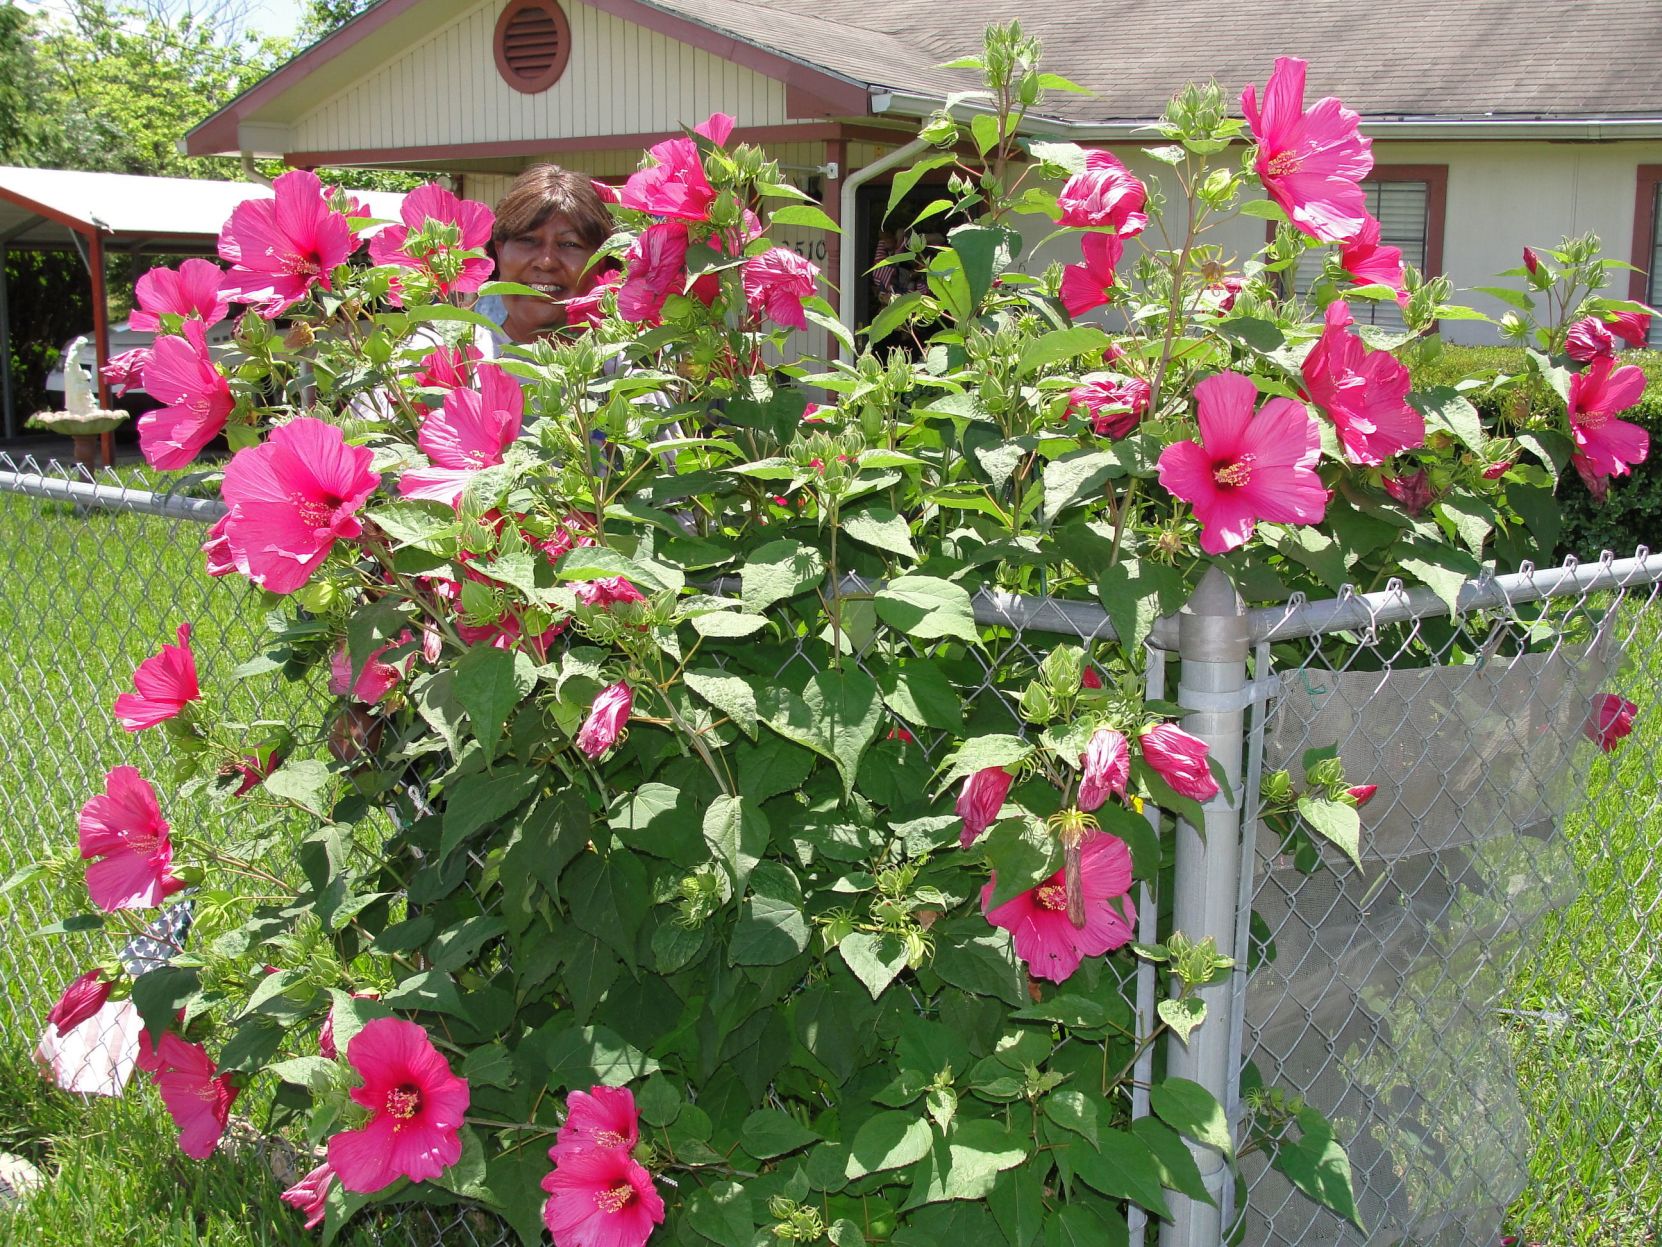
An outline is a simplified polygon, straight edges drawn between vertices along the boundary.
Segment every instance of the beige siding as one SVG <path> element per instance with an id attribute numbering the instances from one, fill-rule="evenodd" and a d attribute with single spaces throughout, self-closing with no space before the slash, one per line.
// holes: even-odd
<path id="1" fill-rule="evenodd" d="M 727 111 L 749 126 L 786 123 L 785 86 L 780 82 L 571 0 L 562 0 L 572 28 L 572 58 L 561 80 L 543 94 L 525 95 L 510 88 L 497 73 L 492 50 L 495 23 L 505 0 L 460 7 L 457 19 L 435 30 L 365 80 L 324 101 L 293 122 L 289 150 L 310 152 L 418 147 L 670 131 L 702 120 L 713 111 Z"/>

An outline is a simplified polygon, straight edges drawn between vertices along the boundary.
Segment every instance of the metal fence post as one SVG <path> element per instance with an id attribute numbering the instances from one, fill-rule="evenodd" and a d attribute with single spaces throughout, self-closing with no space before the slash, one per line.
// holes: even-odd
<path id="1" fill-rule="evenodd" d="M 1176 831 L 1173 926 L 1192 940 L 1214 939 L 1220 956 L 1236 956 L 1240 803 L 1245 709 L 1250 700 L 1246 664 L 1251 639 L 1243 603 L 1228 578 L 1215 567 L 1208 572 L 1179 617 L 1180 674 L 1176 700 L 1193 711 L 1183 719 L 1183 729 L 1205 742 L 1227 776 L 1229 788 L 1203 805 L 1204 825 L 1198 829 L 1179 819 Z M 1207 1010 L 1205 1021 L 1184 1043 L 1173 1034 L 1167 1042 L 1167 1072 L 1199 1083 L 1225 1104 L 1236 1072 L 1229 1068 L 1230 1038 L 1234 1023 L 1232 985 L 1226 980 L 1198 990 Z M 1171 1193 L 1172 1222 L 1162 1225 L 1160 1247 L 1220 1247 L 1225 1186 L 1231 1179 L 1222 1157 L 1211 1149 L 1192 1143 L 1191 1148 L 1214 1206 Z"/>

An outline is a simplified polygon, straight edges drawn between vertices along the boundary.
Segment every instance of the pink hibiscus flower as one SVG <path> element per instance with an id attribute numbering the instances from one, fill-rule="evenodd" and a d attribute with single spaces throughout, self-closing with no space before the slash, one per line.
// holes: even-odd
<path id="1" fill-rule="evenodd" d="M 351 1099 L 371 1112 L 370 1120 L 361 1128 L 338 1133 L 328 1140 L 328 1160 L 345 1190 L 361 1193 L 378 1191 L 402 1176 L 418 1182 L 437 1177 L 461 1157 L 460 1128 L 471 1098 L 467 1081 L 455 1075 L 421 1026 L 400 1018 L 371 1019 L 347 1044 L 347 1061 L 364 1081 L 350 1092 Z"/>
<path id="2" fill-rule="evenodd" d="M 1325 513 L 1328 498 L 1315 468 L 1320 456 L 1320 430 L 1301 403 L 1283 397 L 1271 398 L 1255 416 L 1256 388 L 1248 378 L 1231 372 L 1208 377 L 1195 386 L 1201 442 L 1186 441 L 1167 446 L 1158 462 L 1160 483 L 1172 493 L 1190 503 L 1202 525 L 1201 547 L 1215 555 L 1244 544 L 1259 520 L 1295 524 L 1319 523 Z"/>
<path id="3" fill-rule="evenodd" d="M 764 314 L 776 324 L 800 330 L 807 328 L 803 300 L 815 295 L 819 268 L 792 250 L 775 246 L 762 254 L 745 260 L 742 270 L 742 283 L 748 308 L 753 315 Z"/>
<path id="4" fill-rule="evenodd" d="M 377 266 L 393 265 L 417 269 L 429 274 L 441 296 L 477 290 L 494 272 L 494 262 L 486 255 L 462 257 L 460 252 L 484 249 L 489 243 L 495 216 L 485 204 L 459 198 L 449 190 L 435 184 L 426 184 L 405 195 L 399 212 L 403 225 L 390 225 L 377 232 L 368 244 L 371 262 Z M 394 303 L 403 301 L 395 284 L 392 294 Z"/>
<path id="5" fill-rule="evenodd" d="M 1613 357 L 1615 353 L 1615 340 L 1609 328 L 1596 317 L 1588 316 L 1580 319 L 1571 326 L 1567 334 L 1566 352 L 1572 359 L 1582 363 L 1588 363 L 1595 359 Z"/>
<path id="6" fill-rule="evenodd" d="M 1432 485 L 1428 472 L 1423 470 L 1383 478 L 1381 483 L 1386 492 L 1401 505 L 1408 514 L 1418 517 L 1438 499 L 1439 495 Z"/>
<path id="7" fill-rule="evenodd" d="M 1253 83 L 1244 88 L 1240 104 L 1258 148 L 1254 165 L 1269 196 L 1285 210 L 1292 225 L 1320 241 L 1341 242 L 1356 238 L 1369 215 L 1360 183 L 1372 169 L 1371 141 L 1358 133 L 1359 116 L 1332 97 L 1321 98 L 1307 113 L 1303 106 L 1307 61 L 1292 57 L 1279 57 L 1266 85 L 1262 110 Z"/>
<path id="8" fill-rule="evenodd" d="M 137 422 L 141 449 L 150 466 L 166 471 L 187 467 L 208 443 L 222 431 L 235 404 L 227 379 L 213 364 L 201 321 L 187 320 L 182 327 L 183 337 L 164 336 L 157 339 L 143 370 L 144 389 L 166 406 L 143 414 Z"/>
<path id="9" fill-rule="evenodd" d="M 289 593 L 303 585 L 327 557 L 336 540 L 358 538 L 363 528 L 356 515 L 380 481 L 370 467 L 374 453 L 366 447 L 348 447 L 339 428 L 313 418 L 300 418 L 276 429 L 265 443 L 238 451 L 226 469 L 221 493 L 232 511 L 224 533 L 232 556 L 248 566 L 251 580 L 274 593 Z"/>
<path id="10" fill-rule="evenodd" d="M 567 1096 L 567 1117 L 560 1127 L 556 1144 L 550 1151 L 551 1158 L 558 1164 L 576 1153 L 594 1150 L 612 1150 L 627 1154 L 632 1151 L 639 1139 L 638 1114 L 632 1093 L 625 1087 L 593 1086 L 588 1092 L 574 1091 Z"/>
<path id="11" fill-rule="evenodd" d="M 1642 349 L 1647 345 L 1652 317 L 1649 312 L 1637 311 L 1624 311 L 1610 314 L 1606 325 L 1614 335 L 1624 340 L 1631 348 Z"/>
<path id="12" fill-rule="evenodd" d="M 184 260 L 177 271 L 165 267 L 151 268 L 136 281 L 134 293 L 137 306 L 130 315 L 129 322 L 131 329 L 158 334 L 162 328 L 160 317 L 164 314 L 199 320 L 206 326 L 217 324 L 228 315 L 228 303 L 220 288 L 225 276 L 224 271 L 210 261 L 198 258 Z"/>
<path id="13" fill-rule="evenodd" d="M 1612 357 L 1595 358 L 1583 372 L 1571 376 L 1567 411 L 1575 447 L 1573 462 L 1585 481 L 1602 483 L 1612 476 L 1628 474 L 1632 465 L 1644 461 L 1648 453 L 1648 432 L 1638 425 L 1615 417 L 1639 401 L 1646 385 L 1643 370 L 1633 365 L 1616 368 Z"/>
<path id="14" fill-rule="evenodd" d="M 1130 772 L 1130 757 L 1128 741 L 1122 733 L 1102 726 L 1093 733 L 1080 760 L 1082 775 L 1076 798 L 1078 809 L 1088 812 L 1097 810 L 1113 792 L 1124 796 Z"/>
<path id="15" fill-rule="evenodd" d="M 604 608 L 614 604 L 646 601 L 645 597 L 628 579 L 621 577 L 610 577 L 576 584 L 575 591 L 578 601 L 587 606 Z"/>
<path id="16" fill-rule="evenodd" d="M 324 1221 L 328 1190 L 335 1180 L 336 1175 L 328 1163 L 324 1162 L 310 1171 L 279 1196 L 283 1201 L 305 1214 L 304 1229 L 313 1230 Z"/>
<path id="17" fill-rule="evenodd" d="M 331 271 L 346 260 L 357 247 L 346 216 L 330 207 L 318 176 L 308 171 L 295 170 L 277 177 L 273 183 L 274 198 L 249 200 L 238 205 L 222 229 L 218 246 L 220 257 L 232 265 L 221 290 L 231 300 L 253 304 L 257 313 L 270 320 L 307 295 L 314 285 L 329 291 Z"/>
<path id="18" fill-rule="evenodd" d="M 1150 383 L 1138 378 L 1087 381 L 1069 391 L 1066 415 L 1079 415 L 1089 419 L 1096 435 L 1115 439 L 1125 437 L 1136 427 L 1147 411 L 1151 395 Z"/>
<path id="19" fill-rule="evenodd" d="M 664 1218 L 664 1205 L 647 1170 L 625 1152 L 609 1149 L 583 1151 L 561 1157 L 549 1152 L 556 1165 L 540 1184 L 549 1195 L 544 1207 L 544 1220 L 556 1247 L 641 1247 Z"/>
<path id="20" fill-rule="evenodd" d="M 591 329 L 601 323 L 604 318 L 603 304 L 607 295 L 617 293 L 623 280 L 622 271 L 614 269 L 594 284 L 587 293 L 567 299 L 564 305 L 566 318 L 566 328 L 576 330 Z"/>
<path id="21" fill-rule="evenodd" d="M 1004 803 L 1014 776 L 1002 766 L 982 768 L 966 777 L 955 806 L 955 813 L 964 821 L 960 836 L 961 847 L 968 847 L 995 821 Z"/>
<path id="22" fill-rule="evenodd" d="M 176 644 L 164 644 L 158 653 L 142 661 L 132 676 L 136 692 L 118 695 L 113 705 L 114 714 L 123 728 L 130 732 L 142 730 L 177 716 L 187 704 L 201 697 L 191 643 L 191 625 L 184 623 L 179 626 Z"/>
<path id="23" fill-rule="evenodd" d="M 206 1159 L 215 1151 L 227 1125 L 231 1105 L 239 1094 L 230 1074 L 216 1076 L 216 1063 L 202 1045 L 188 1042 L 169 1031 L 163 1034 L 157 1049 L 159 1065 L 153 1076 L 164 1103 L 180 1130 L 179 1147 L 186 1155 L 196 1159 Z"/>
<path id="24" fill-rule="evenodd" d="M 592 704 L 590 712 L 577 737 L 576 743 L 581 750 L 591 758 L 598 758 L 614 745 L 632 712 L 633 694 L 631 686 L 625 681 L 620 681 L 600 691 Z"/>
<path id="25" fill-rule="evenodd" d="M 679 222 L 665 222 L 648 227 L 632 244 L 626 256 L 627 270 L 617 295 L 618 314 L 623 320 L 633 323 L 656 323 L 669 296 L 682 290 L 686 275 L 685 261 L 689 243 L 685 225 Z"/>
<path id="26" fill-rule="evenodd" d="M 1377 466 L 1398 452 L 1425 444 L 1424 418 L 1406 401 L 1412 384 L 1408 369 L 1387 351 L 1367 352 L 1359 337 L 1347 331 L 1354 321 L 1343 300 L 1334 300 L 1326 310 L 1324 331 L 1306 358 L 1302 369 L 1306 394 L 1333 419 L 1346 459 L 1355 464 Z"/>
<path id="27" fill-rule="evenodd" d="M 1115 281 L 1115 269 L 1123 253 L 1124 242 L 1121 236 L 1097 233 L 1083 235 L 1081 240 L 1083 263 L 1066 266 L 1063 272 L 1059 296 L 1070 317 L 1075 318 L 1110 302 Z"/>
<path id="28" fill-rule="evenodd" d="M 1059 224 L 1072 227 L 1093 227 L 1110 226 L 1122 238 L 1138 235 L 1146 226 L 1146 187 L 1115 157 L 1106 151 L 1094 150 L 1087 153 L 1085 170 L 1070 177 L 1058 195 Z"/>
<path id="29" fill-rule="evenodd" d="M 479 349 L 470 343 L 459 346 L 440 346 L 423 356 L 412 381 L 419 388 L 453 391 L 470 387 L 474 382 L 474 365 L 483 357 Z"/>
<path id="30" fill-rule="evenodd" d="M 1406 305 L 1408 298 L 1404 285 L 1405 278 L 1400 248 L 1380 245 L 1381 226 L 1378 220 L 1368 215 L 1357 235 L 1342 245 L 1340 252 L 1340 263 L 1358 285 L 1379 284 L 1396 291 L 1398 305 Z"/>
<path id="31" fill-rule="evenodd" d="M 250 574 L 245 560 L 241 560 L 231 549 L 225 532 L 230 520 L 229 511 L 210 527 L 207 539 L 200 548 L 204 555 L 207 574 L 212 577 L 221 577 L 235 571 L 245 575 Z"/>
<path id="32" fill-rule="evenodd" d="M 111 357 L 100 370 L 100 376 L 113 390 L 117 397 L 124 395 L 134 387 L 143 385 L 143 373 L 153 357 L 153 349 L 145 347 L 131 350 Z"/>
<path id="33" fill-rule="evenodd" d="M 335 649 L 331 657 L 328 691 L 333 696 L 349 696 L 355 701 L 368 705 L 376 704 L 385 698 L 398 683 L 403 673 L 398 666 L 381 660 L 381 656 L 394 646 L 408 640 L 407 633 L 401 641 L 388 643 L 370 652 L 354 679 L 353 667 L 347 646 L 343 643 Z"/>
<path id="34" fill-rule="evenodd" d="M 407 472 L 399 479 L 399 493 L 404 496 L 440 501 L 457 507 L 467 484 L 485 468 L 502 463 L 506 449 L 520 435 L 525 397 L 517 381 L 495 364 L 479 364 L 477 370 L 479 389 L 456 389 L 446 397 L 442 409 L 423 420 L 417 443 L 434 466 Z"/>
<path id="35" fill-rule="evenodd" d="M 725 146 L 736 124 L 736 120 L 734 116 L 719 112 L 714 112 L 704 122 L 694 128 L 696 133 L 708 139 L 718 146 Z"/>
<path id="36" fill-rule="evenodd" d="M 607 204 L 617 204 L 621 203 L 620 189 L 616 186 L 601 180 L 590 178 L 590 185 L 600 200 Z"/>
<path id="37" fill-rule="evenodd" d="M 653 164 L 634 173 L 626 181 L 619 198 L 624 207 L 658 216 L 697 222 L 705 221 L 716 193 L 706 177 L 694 141 L 687 138 L 665 140 L 649 149 Z"/>
<path id="38" fill-rule="evenodd" d="M 1630 734 L 1638 709 L 1635 703 L 1610 693 L 1599 693 L 1592 697 L 1589 717 L 1583 727 L 1583 733 L 1606 753 L 1611 752 L 1621 740 Z"/>
<path id="39" fill-rule="evenodd" d="M 61 1036 L 65 1035 L 101 1009 L 109 998 L 111 987 L 100 969 L 94 969 L 79 976 L 68 985 L 47 1014 L 47 1024 Z"/>
<path id="40" fill-rule="evenodd" d="M 1144 729 L 1139 738 L 1139 744 L 1145 761 L 1178 795 L 1206 802 L 1221 791 L 1210 770 L 1208 745 L 1173 724 L 1157 724 Z"/>
<path id="41" fill-rule="evenodd" d="M 1061 983 L 1075 972 L 1085 956 L 1098 956 L 1129 943 L 1135 932 L 1136 910 L 1128 892 L 1133 877 L 1129 850 L 1119 838 L 1103 833 L 1092 833 L 1081 845 L 1080 880 L 1085 903 L 1085 926 L 1076 928 L 1068 916 L 1064 871 L 1059 871 L 1036 887 L 995 908 L 990 908 L 997 875 L 984 886 L 981 896 L 982 909 L 990 924 L 1010 931 L 1017 955 L 1026 963 L 1031 977 Z"/>
<path id="42" fill-rule="evenodd" d="M 155 907 L 187 885 L 171 874 L 170 826 L 163 818 L 153 789 L 133 766 L 118 766 L 107 773 L 105 793 L 89 798 L 78 815 L 79 855 L 84 859 L 98 859 L 86 868 L 86 884 L 93 903 L 103 911 Z"/>

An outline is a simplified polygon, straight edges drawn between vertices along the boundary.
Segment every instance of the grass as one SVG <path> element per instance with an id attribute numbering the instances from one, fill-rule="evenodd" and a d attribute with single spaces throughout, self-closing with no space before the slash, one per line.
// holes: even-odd
<path id="1" fill-rule="evenodd" d="M 1612 755 L 1596 758 L 1588 777 L 1588 798 L 1566 825 L 1566 840 L 1583 888 L 1577 901 L 1552 919 L 1544 942 L 1515 980 L 1513 994 L 1520 1016 L 1514 1043 L 1520 1085 L 1536 1145 L 1530 1184 L 1512 1208 L 1511 1228 L 1523 1241 L 1559 1247 L 1611 1247 L 1655 1243 L 1662 1212 L 1662 953 L 1662 860 L 1656 852 L 1656 829 L 1662 806 L 1656 770 L 1662 747 L 1662 608 L 1626 616 L 1637 624 L 1628 649 L 1633 665 L 1612 684 L 1642 706 L 1632 735 Z"/>
<path id="2" fill-rule="evenodd" d="M 125 761 L 164 774 L 165 744 L 151 733 L 130 736 L 115 725 L 107 707 L 137 665 L 186 618 L 200 627 L 198 655 L 205 692 L 230 699 L 237 713 L 287 713 L 291 708 L 253 705 L 253 685 L 230 681 L 230 667 L 253 650 L 261 613 L 253 594 L 202 577 L 196 526 L 135 515 L 77 515 L 68 507 L 0 494 L 0 757 L 0 854 L 15 864 L 50 856 L 66 864 L 62 882 L 28 884 L 0 897 L 0 983 L 0 1149 L 24 1155 L 45 1170 L 51 1181 L 9 1220 L 0 1212 L 0 1242 L 76 1247 L 99 1241 L 248 1247 L 317 1241 L 276 1198 L 279 1187 L 259 1155 L 231 1148 L 200 1164 L 177 1153 L 173 1128 L 152 1089 L 135 1084 L 122 1101 L 81 1101 L 43 1084 L 26 1058 L 50 1001 L 105 946 L 82 937 L 34 938 L 39 925 L 87 907 L 73 862 L 75 813 L 109 767 Z M 1511 1210 L 1507 1230 L 1544 1247 L 1623 1247 L 1651 1243 L 1662 1203 L 1662 1068 L 1662 873 L 1650 837 L 1659 802 L 1654 768 L 1662 753 L 1661 704 L 1616 753 L 1591 765 L 1588 799 L 1564 827 L 1567 847 L 1584 884 L 1579 900 L 1549 918 L 1550 929 L 1513 984 L 1511 1032 L 1535 1153 L 1530 1185 Z M 1662 687 L 1662 608 L 1630 615 L 1640 629 L 1630 648 L 1637 666 L 1612 685 L 1638 700 Z M 166 805 L 174 824 L 213 829 L 224 817 L 205 801 Z M 435 1228 L 418 1235 L 425 1242 L 470 1241 Z M 411 1239 L 404 1228 L 384 1241 Z"/>

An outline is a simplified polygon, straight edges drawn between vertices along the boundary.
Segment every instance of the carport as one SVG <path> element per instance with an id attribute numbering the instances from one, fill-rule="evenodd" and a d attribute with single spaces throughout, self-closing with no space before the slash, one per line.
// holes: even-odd
<path id="1" fill-rule="evenodd" d="M 270 189 L 262 184 L 0 166 L 0 359 L 11 360 L 10 314 L 5 268 L 7 253 L 14 249 L 74 250 L 80 255 L 91 281 L 95 358 L 100 371 L 109 357 L 106 262 L 111 253 L 165 255 L 214 254 L 221 226 L 240 202 L 272 196 Z M 0 402 L 5 437 L 16 437 L 21 422 L 15 406 L 9 365 L 0 369 Z M 368 205 L 373 217 L 395 220 L 403 195 L 356 191 L 357 198 Z M 98 376 L 100 402 L 109 405 L 108 385 Z M 106 462 L 112 453 L 112 434 L 103 435 Z"/>

